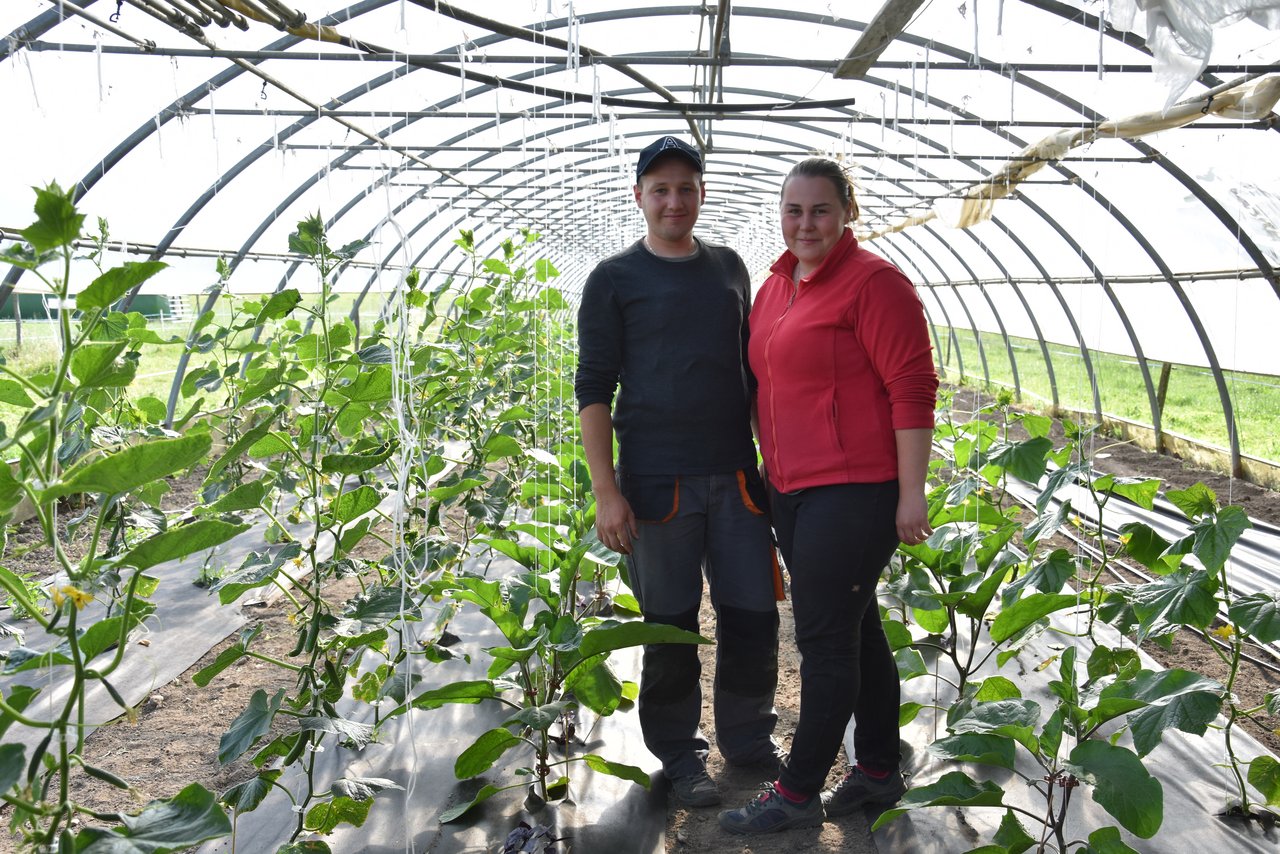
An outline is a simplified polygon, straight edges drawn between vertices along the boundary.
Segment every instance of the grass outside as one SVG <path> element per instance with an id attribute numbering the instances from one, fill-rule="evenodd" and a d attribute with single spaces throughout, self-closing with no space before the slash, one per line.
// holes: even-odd
<path id="1" fill-rule="evenodd" d="M 160 345 L 148 344 L 141 346 L 136 378 L 127 389 L 133 402 L 150 395 L 167 404 L 179 361 L 184 349 L 183 344 L 192 326 L 192 319 L 181 320 L 148 318 L 148 328 L 163 338 L 177 337 L 180 343 Z M 55 369 L 60 350 L 57 341 L 58 330 L 56 321 L 24 319 L 22 323 L 22 344 L 18 347 L 14 320 L 0 320 L 0 352 L 6 368 L 23 377 L 29 377 Z M 7 432 L 12 430 L 28 408 L 0 402 L 0 423 Z M 382 304 L 376 296 L 365 299 L 361 307 L 361 330 L 368 330 L 376 320 Z M 342 294 L 330 305 L 329 316 L 335 320 L 348 317 L 356 295 Z M 223 298 L 214 305 L 215 322 L 224 325 L 231 320 L 231 301 Z M 205 366 L 212 358 L 207 354 L 194 354 L 188 365 L 188 371 Z M 179 417 L 191 407 L 196 398 L 180 398 L 176 404 Z M 191 297 L 193 318 L 204 297 Z M 253 333 L 246 331 L 243 335 L 246 339 Z"/>
<path id="2" fill-rule="evenodd" d="M 1223 449 L 1229 447 L 1227 427 L 1213 374 L 1205 367 L 1172 365 L 1162 418 L 1162 428 Z M 1280 461 L 1280 432 L 1274 428 L 1280 421 L 1280 377 L 1225 371 L 1242 453 L 1270 461 Z M 1153 420 L 1139 364 L 1133 357 L 1093 351 L 1089 354 L 1098 383 L 1102 412 L 1149 426 Z M 1092 412 L 1094 407 L 1089 379 L 1079 350 L 1058 344 L 1048 344 L 1060 406 Z M 973 332 L 959 329 L 949 342 L 947 327 L 936 329 L 944 348 L 937 356 L 951 381 L 983 382 L 982 364 Z M 1010 337 L 1010 345 L 1017 363 L 1019 382 L 1024 396 L 1052 402 L 1052 391 L 1041 348 L 1034 340 Z M 1013 387 L 1013 374 L 1004 342 L 998 334 L 981 334 L 991 382 Z M 1147 360 L 1153 385 L 1158 387 L 1162 362 Z"/>

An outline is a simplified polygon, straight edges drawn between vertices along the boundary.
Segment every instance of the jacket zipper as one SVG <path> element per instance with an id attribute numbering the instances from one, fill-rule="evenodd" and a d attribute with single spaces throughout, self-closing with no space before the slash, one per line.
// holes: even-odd
<path id="1" fill-rule="evenodd" d="M 792 280 L 792 291 L 782 312 L 775 320 L 771 326 L 764 348 L 764 355 L 766 366 L 766 373 L 769 379 L 770 392 L 769 397 L 769 414 L 772 424 L 777 425 L 774 387 L 770 354 L 773 338 L 777 329 L 788 313 L 798 295 L 798 283 Z M 773 463 L 771 470 L 776 473 L 781 472 L 778 465 L 779 447 L 775 428 Z"/>

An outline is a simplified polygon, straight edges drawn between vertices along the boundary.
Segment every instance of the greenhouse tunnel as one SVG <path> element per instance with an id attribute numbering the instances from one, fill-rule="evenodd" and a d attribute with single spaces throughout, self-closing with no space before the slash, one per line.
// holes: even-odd
<path id="1" fill-rule="evenodd" d="M 124 294 L 115 307 L 159 319 L 190 344 L 152 380 L 166 428 L 182 422 L 192 386 L 200 319 L 241 298 L 318 290 L 315 271 L 289 244 L 300 221 L 318 215 L 330 245 L 355 247 L 328 283 L 360 334 L 392 316 L 403 280 L 414 270 L 428 290 L 488 281 L 479 262 L 512 247 L 558 271 L 555 283 L 573 308 L 595 263 L 637 241 L 645 225 L 632 193 L 637 152 L 656 137 L 673 134 L 704 152 L 707 193 L 696 234 L 739 252 L 758 287 L 784 247 L 777 224 L 781 183 L 791 165 L 812 155 L 841 161 L 856 185 L 859 241 L 906 272 L 924 305 L 939 376 L 946 387 L 1008 397 L 1016 409 L 1103 426 L 1107 434 L 1233 477 L 1280 490 L 1280 124 L 1280 0 L 921 0 L 667 3 L 636 0 L 360 0 L 349 5 L 252 0 L 6 0 L 0 7 L 0 90 L 6 94 L 0 182 L 0 252 L 21 242 L 38 188 L 57 181 L 88 217 L 71 278 L 88 283 L 94 247 L 111 263 L 163 260 L 168 267 Z M 8 350 L 52 340 L 62 311 L 34 273 L 10 265 L 0 271 L 0 324 Z M 95 241 L 99 217 L 110 233 Z"/>

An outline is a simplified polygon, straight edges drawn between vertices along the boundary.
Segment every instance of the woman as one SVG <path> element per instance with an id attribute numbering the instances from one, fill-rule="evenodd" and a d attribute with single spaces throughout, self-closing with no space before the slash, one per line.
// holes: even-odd
<path id="1" fill-rule="evenodd" d="M 798 163 L 783 182 L 780 223 L 787 248 L 757 295 L 750 316 L 749 362 L 759 384 L 757 402 L 762 453 L 769 482 L 774 528 L 790 575 L 797 644 L 802 656 L 800 717 L 781 776 L 745 807 L 720 813 L 721 827 L 746 835 L 819 825 L 825 817 L 849 813 L 868 803 L 894 804 L 907 789 L 899 765 L 899 680 L 875 599 L 879 576 L 899 543 L 918 544 L 930 535 L 925 492 L 937 383 L 922 305 L 910 281 L 892 264 L 861 247 L 848 226 L 858 215 L 851 184 L 838 163 L 816 158 Z M 854 764 L 838 787 L 822 792 L 851 715 L 856 723 Z"/>

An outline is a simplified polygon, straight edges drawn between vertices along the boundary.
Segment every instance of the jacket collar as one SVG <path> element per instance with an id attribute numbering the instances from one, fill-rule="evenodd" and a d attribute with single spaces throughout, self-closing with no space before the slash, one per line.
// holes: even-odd
<path id="1" fill-rule="evenodd" d="M 838 268 L 847 257 L 857 250 L 858 243 L 851 228 L 846 225 L 838 242 L 828 253 L 819 266 L 809 277 L 810 283 L 826 277 L 825 273 L 829 268 L 834 269 Z M 798 259 L 788 248 L 770 268 L 770 272 L 792 278 Z"/>

